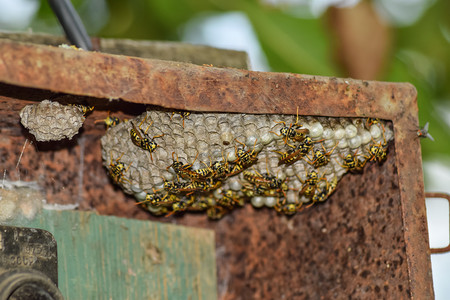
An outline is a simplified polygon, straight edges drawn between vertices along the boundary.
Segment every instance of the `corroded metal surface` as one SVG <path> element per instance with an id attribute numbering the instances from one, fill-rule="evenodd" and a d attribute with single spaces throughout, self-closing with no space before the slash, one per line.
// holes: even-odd
<path id="1" fill-rule="evenodd" d="M 126 40 L 122 39 L 92 38 L 92 42 L 95 51 L 106 53 L 156 59 L 187 62 L 200 65 L 207 64 L 211 64 L 221 67 L 227 67 L 243 69 L 248 69 L 248 56 L 246 52 L 226 49 L 220 49 L 202 45 L 196 45 L 178 42 L 160 41 Z M 16 41 L 53 46 L 57 47 L 59 45 L 68 43 L 67 39 L 62 36 L 56 36 L 42 33 L 16 32 L 0 32 L 0 39 L 7 39 L 11 41 Z"/>
<path id="2" fill-rule="evenodd" d="M 329 202 L 307 215 L 288 220 L 285 227 L 268 228 L 269 216 L 264 217 L 265 212 L 254 212 L 249 207 L 228 217 L 222 222 L 205 224 L 215 228 L 218 242 L 218 255 L 219 281 L 224 285 L 222 294 L 227 300 L 242 294 L 258 297 L 279 297 L 280 291 L 275 284 L 284 286 L 283 290 L 297 290 L 291 286 L 312 284 L 309 294 L 338 298 L 350 295 L 362 297 L 392 292 L 403 297 L 409 293 L 414 299 L 431 299 L 433 295 L 426 220 L 420 146 L 417 134 L 418 125 L 416 91 L 410 84 L 363 81 L 278 73 L 266 73 L 210 67 L 67 50 L 0 41 L 0 82 L 16 85 L 72 94 L 102 98 L 121 98 L 130 102 L 150 104 L 171 108 L 204 111 L 295 114 L 298 105 L 301 115 L 312 115 L 350 117 L 377 117 L 392 120 L 395 134 L 395 164 L 399 180 L 389 172 L 367 171 L 362 177 L 348 176 L 349 191 L 334 195 Z M 68 187 L 80 190 L 82 209 L 91 206 L 103 213 L 149 218 L 121 196 L 108 183 L 104 170 L 94 167 L 101 164 L 98 140 L 101 131 L 87 120 L 84 134 L 77 143 L 68 147 L 57 146 L 62 151 L 54 152 L 56 146 L 51 147 L 39 145 L 40 152 L 22 158 L 22 168 L 28 163 L 30 172 L 39 173 L 35 168 L 53 175 L 54 185 L 59 185 L 59 194 L 64 199 L 70 199 Z M 3 101 L 1 115 L 14 129 L 2 129 L 2 162 L 13 171 L 24 140 L 19 126 L 12 121 L 15 115 L 26 103 L 23 99 L 38 100 L 18 92 L 12 93 L 1 91 Z M 296 243 L 307 246 L 303 239 L 311 239 L 312 247 L 300 252 L 293 250 L 277 250 L 271 254 L 243 252 L 239 233 L 245 234 L 255 240 L 259 238 L 271 249 L 285 249 Z M 333 244 L 335 238 L 356 250 L 358 262 L 376 262 L 370 270 L 350 259 L 341 248 L 342 244 Z M 336 235 L 326 235 L 330 242 L 323 244 L 314 244 L 324 223 L 335 225 Z M 370 230 L 364 227 L 364 238 L 357 238 L 362 229 L 356 225 L 347 231 L 342 218 L 363 217 L 358 223 L 372 225 Z M 301 266 L 310 264 L 312 269 L 320 267 L 331 272 L 331 267 L 337 265 L 332 277 L 324 277 L 325 271 L 310 272 L 313 280 L 300 275 Z M 387 237 L 390 233 L 395 245 L 384 247 L 384 241 L 379 241 L 362 250 L 360 241 Z M 395 280 L 403 278 L 402 284 L 378 281 L 384 274 L 377 264 L 384 264 Z M 399 209 L 403 224 L 393 226 L 395 233 L 391 231 L 390 214 Z M 192 225 L 203 222 L 198 216 L 175 218 L 176 222 Z M 245 271 L 238 282 L 231 280 L 232 269 L 244 266 Z M 308 235 L 293 237 L 288 243 L 282 239 L 291 231 L 305 231 Z M 233 240 L 236 250 L 224 248 L 223 242 L 228 233 Z M 330 289 L 338 294 L 316 294 L 316 286 Z M 366 289 L 354 284 L 355 278 L 367 279 Z M 107 100 L 91 99 L 95 104 L 106 108 Z M 79 172 L 77 157 L 83 157 L 85 169 Z M 368 193 L 369 181 L 383 180 Z M 372 198 L 372 193 L 379 195 L 369 205 L 365 205 L 366 198 Z M 5 131 L 19 133 L 10 138 L 3 135 Z M 372 226 L 373 218 L 387 226 Z M 330 253 L 322 252 L 324 247 L 334 248 Z M 103 179 L 101 189 L 93 185 Z M 265 227 L 255 226 L 266 219 Z M 266 270 L 266 261 L 275 264 Z M 385 163 L 384 168 L 393 167 L 392 163 Z M 240 228 L 223 224 L 240 224 Z M 306 294 L 298 294 L 298 298 L 306 298 Z M 270 271 L 278 265 L 279 272 Z M 300 268 L 288 269 L 291 264 Z M 360 193 L 363 200 L 357 200 Z M 290 285 L 283 285 L 285 279 Z M 395 272 L 391 268 L 396 265 Z"/>

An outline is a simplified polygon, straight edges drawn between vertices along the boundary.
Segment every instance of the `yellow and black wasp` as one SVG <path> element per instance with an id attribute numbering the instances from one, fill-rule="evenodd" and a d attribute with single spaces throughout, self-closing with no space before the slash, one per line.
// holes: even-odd
<path id="1" fill-rule="evenodd" d="M 210 168 L 212 169 L 213 173 L 212 177 L 215 179 L 225 179 L 228 175 L 230 171 L 230 166 L 228 160 L 228 156 L 225 160 L 222 150 L 222 161 L 215 161 L 212 163 L 211 164 Z"/>
<path id="2" fill-rule="evenodd" d="M 163 137 L 164 135 L 165 134 L 158 135 L 151 137 L 147 135 L 147 132 L 150 127 L 153 123 L 153 121 L 150 123 L 144 132 L 141 131 L 141 127 L 143 123 L 146 119 L 146 116 L 141 122 L 138 127 L 137 129 L 135 125 L 131 120 L 130 122 L 132 126 L 130 130 L 130 134 L 132 142 L 137 146 L 144 150 L 145 150 L 149 151 L 151 158 L 152 162 L 153 161 L 152 154 L 156 149 L 159 145 L 153 140 L 156 138 Z"/>
<path id="3" fill-rule="evenodd" d="M 80 109 L 84 116 L 90 112 L 92 112 L 94 110 L 94 106 L 87 106 L 79 104 L 70 104 L 68 105 L 76 107 Z"/>
<path id="4" fill-rule="evenodd" d="M 216 201 L 212 194 L 208 195 L 204 195 L 196 196 L 195 200 L 188 208 L 189 211 L 204 211 L 211 207 L 215 205 Z"/>
<path id="5" fill-rule="evenodd" d="M 245 151 L 245 145 L 241 142 L 236 139 L 235 139 L 238 143 L 242 145 L 244 148 L 237 148 L 237 146 L 235 146 L 235 154 L 237 158 L 233 161 L 231 162 L 235 164 L 232 169 L 228 174 L 228 176 L 232 176 L 237 174 L 241 172 L 246 168 L 250 166 L 255 163 L 258 159 L 257 157 L 257 153 L 256 148 L 255 150 L 257 140 L 256 139 L 252 150 L 248 149 L 250 150 Z"/>
<path id="6" fill-rule="evenodd" d="M 383 129 L 382 133 L 383 137 L 383 142 L 375 143 L 375 142 L 372 137 L 373 144 L 368 149 L 369 156 L 367 160 L 371 161 L 375 160 L 380 163 L 386 159 L 387 153 L 387 144 L 384 132 L 384 126 Z"/>
<path id="7" fill-rule="evenodd" d="M 321 143 L 323 151 L 319 149 L 319 150 L 314 151 L 314 153 L 313 158 L 311 158 L 307 155 L 306 155 L 309 160 L 307 162 L 317 168 L 324 165 L 328 164 L 329 160 L 329 156 L 330 156 L 337 146 L 339 142 L 337 142 L 335 146 L 328 152 L 327 153 L 325 147 Z"/>
<path id="8" fill-rule="evenodd" d="M 353 172 L 361 172 L 363 169 L 367 161 L 367 157 L 366 159 L 362 161 L 358 159 L 358 154 L 357 156 L 358 149 L 352 154 L 353 153 L 348 153 L 345 157 L 340 154 L 341 157 L 343 161 L 343 164 L 336 160 L 336 161 L 340 166 L 348 171 Z"/>
<path id="9" fill-rule="evenodd" d="M 289 216 L 296 214 L 300 209 L 302 207 L 302 203 L 287 203 L 285 198 L 284 197 L 282 201 L 280 201 L 280 199 L 278 199 L 276 204 L 274 207 L 274 208 L 278 213 L 282 213 Z"/>
<path id="10" fill-rule="evenodd" d="M 167 169 L 172 168 L 178 176 L 186 179 L 190 179 L 196 181 L 203 181 L 207 179 L 211 174 L 212 170 L 209 170 L 209 168 L 194 170 L 193 171 L 192 167 L 198 156 L 198 152 L 192 164 L 184 164 L 178 161 L 178 155 L 176 161 L 174 156 L 175 152 L 173 152 L 172 155 L 173 162 L 169 167 L 168 165 Z"/>
<path id="11" fill-rule="evenodd" d="M 167 192 L 173 194 L 178 194 L 182 191 L 179 190 L 183 187 L 184 187 L 185 183 L 184 183 L 169 181 L 164 180 L 163 189 Z"/>
<path id="12" fill-rule="evenodd" d="M 200 178 L 205 178 L 205 179 L 214 175 L 214 170 L 212 168 L 212 164 L 209 165 L 211 166 L 206 165 L 204 162 L 200 162 L 203 163 L 205 166 L 205 168 L 193 169 L 193 171 L 201 176 Z"/>
<path id="13" fill-rule="evenodd" d="M 110 177 L 113 179 L 114 183 L 119 184 L 117 183 L 122 183 L 122 181 L 129 181 L 128 179 L 124 177 L 124 173 L 127 172 L 131 164 L 126 168 L 125 167 L 124 163 L 120 161 L 124 154 L 123 154 L 118 158 L 114 161 L 113 160 L 111 153 L 110 155 L 111 158 L 109 168 L 110 166 L 109 173 Z"/>
<path id="14" fill-rule="evenodd" d="M 157 206 L 167 197 L 167 193 L 166 195 L 162 195 L 157 193 L 151 194 L 147 193 L 145 199 L 146 200 L 141 201 L 136 203 L 136 205 L 144 204 L 148 204 L 147 203 L 153 206 Z"/>
<path id="15" fill-rule="evenodd" d="M 307 206 L 309 207 L 318 202 L 323 202 L 327 200 L 328 196 L 328 191 L 326 187 L 322 187 L 318 192 L 316 192 L 312 198 L 312 203 Z"/>
<path id="16" fill-rule="evenodd" d="M 328 182 L 327 180 L 327 197 L 328 197 L 332 194 L 333 194 L 336 189 L 338 181 L 338 180 L 337 176 L 334 176 L 331 182 Z"/>
<path id="17" fill-rule="evenodd" d="M 244 200 L 240 197 L 237 196 L 236 192 L 235 192 L 231 190 L 227 190 L 227 191 L 220 193 L 222 194 L 222 198 L 217 199 L 216 201 L 218 205 L 225 207 L 229 209 L 233 209 L 236 205 L 243 206 L 244 204 Z"/>
<path id="18" fill-rule="evenodd" d="M 283 136 L 283 141 L 284 139 L 285 144 L 287 144 L 288 139 L 294 140 L 295 141 L 300 142 L 304 140 L 307 134 L 309 134 L 309 130 L 305 128 L 300 128 L 303 126 L 302 125 L 298 123 L 298 106 L 297 109 L 297 118 L 295 123 L 293 125 L 291 122 L 290 126 L 286 126 L 286 122 L 282 121 L 276 122 L 274 123 L 283 124 L 283 126 L 280 130 L 280 135 L 275 132 L 271 131 L 271 133 L 273 133 L 278 136 Z"/>
<path id="19" fill-rule="evenodd" d="M 285 196 L 285 192 L 289 189 L 286 183 L 286 179 L 283 180 L 275 176 L 270 174 L 268 168 L 266 173 L 261 174 L 254 169 L 254 173 L 249 171 L 244 171 L 243 174 L 244 178 L 255 186 L 254 190 L 256 194 L 260 195 L 269 196 L 277 196 L 281 194 Z"/>
<path id="20" fill-rule="evenodd" d="M 297 161 L 303 157 L 308 154 L 313 147 L 314 142 L 312 140 L 308 135 L 305 139 L 296 146 L 291 145 L 287 143 L 288 146 L 292 148 L 286 152 L 282 152 L 273 150 L 272 152 L 274 152 L 279 154 L 282 156 L 280 156 L 278 165 L 287 164 L 285 165 L 290 165 Z M 319 142 L 321 141 L 316 141 Z"/>
<path id="21" fill-rule="evenodd" d="M 194 196 L 192 196 L 190 197 L 181 199 L 181 200 L 172 204 L 172 211 L 165 215 L 167 216 L 164 217 L 168 217 L 175 213 L 185 211 L 193 204 L 195 199 Z"/>
<path id="22" fill-rule="evenodd" d="M 110 129 L 109 128 L 117 125 L 120 123 L 120 119 L 118 117 L 112 116 L 111 117 L 110 112 L 108 112 L 108 117 L 102 120 L 98 120 L 94 121 L 94 124 L 100 123 L 104 123 L 106 125 L 106 129 Z"/>
<path id="23" fill-rule="evenodd" d="M 379 118 L 367 118 L 365 125 L 367 129 L 370 129 L 371 126 L 375 124 L 381 124 Z"/>
<path id="24" fill-rule="evenodd" d="M 172 114 L 171 121 L 174 115 L 175 114 L 179 114 L 181 116 L 182 120 L 183 128 L 185 127 L 185 119 L 187 119 L 191 114 L 191 112 L 185 111 L 176 111 L 172 112 Z"/>
<path id="25" fill-rule="evenodd" d="M 215 220 L 220 219 L 227 213 L 230 211 L 224 207 L 220 206 L 212 206 L 208 208 L 206 212 L 208 217 L 211 219 Z"/>
<path id="26" fill-rule="evenodd" d="M 319 176 L 316 171 L 313 170 L 308 173 L 307 174 L 306 180 L 302 180 L 298 174 L 296 174 L 297 177 L 303 185 L 302 188 L 299 192 L 299 197 L 304 196 L 309 199 L 311 200 L 314 195 L 316 191 L 317 185 L 320 181 L 324 180 L 326 178 L 319 177 Z"/>

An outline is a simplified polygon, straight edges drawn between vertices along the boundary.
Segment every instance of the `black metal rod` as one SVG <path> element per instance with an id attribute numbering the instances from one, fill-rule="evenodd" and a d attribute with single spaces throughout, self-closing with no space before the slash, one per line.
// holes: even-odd
<path id="1" fill-rule="evenodd" d="M 70 43 L 80 48 L 87 50 L 92 50 L 92 45 L 91 41 L 83 24 L 78 14 L 74 8 L 70 0 L 48 0 L 50 6 L 57 17 L 64 30 L 68 40 L 70 41 Z"/>

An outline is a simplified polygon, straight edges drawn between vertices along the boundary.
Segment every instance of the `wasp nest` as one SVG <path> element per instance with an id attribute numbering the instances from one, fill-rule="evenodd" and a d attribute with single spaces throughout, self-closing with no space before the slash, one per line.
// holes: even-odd
<path id="1" fill-rule="evenodd" d="M 30 131 L 30 133 L 34 135 L 37 141 L 58 141 L 66 138 L 70 139 L 77 134 L 85 119 L 85 107 L 80 105 L 63 105 L 57 102 L 53 102 L 48 100 L 45 100 L 37 104 L 28 105 L 23 108 L 20 113 L 21 121 L 22 125 Z"/>
<path id="2" fill-rule="evenodd" d="M 3 180 L 2 185 L 0 188 L 0 222 L 2 222 L 15 219 L 21 216 L 31 220 L 41 211 L 45 200 L 38 185 L 34 182 L 28 182 L 18 181 L 14 182 Z"/>
<path id="3" fill-rule="evenodd" d="M 382 161 L 386 158 L 387 144 L 394 136 L 386 122 L 375 119 L 317 117 L 286 115 L 268 115 L 176 112 L 149 111 L 134 119 L 109 128 L 101 141 L 104 164 L 113 180 L 127 193 L 131 194 L 149 210 L 157 215 L 186 210 L 206 211 L 211 218 L 218 218 L 235 207 L 241 206 L 248 201 L 255 207 L 274 207 L 277 211 L 291 215 L 304 208 L 306 203 L 323 202 L 333 192 L 342 176 L 349 171 L 358 172 L 370 161 Z"/>

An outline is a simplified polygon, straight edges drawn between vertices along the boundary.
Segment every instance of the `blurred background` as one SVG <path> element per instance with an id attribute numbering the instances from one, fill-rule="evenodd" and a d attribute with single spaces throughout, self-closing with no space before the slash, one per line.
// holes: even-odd
<path id="1" fill-rule="evenodd" d="M 443 0 L 228 0 L 72 0 L 74 5 L 91 36 L 116 38 L 176 41 L 209 45 L 222 48 L 248 51 L 250 58 L 251 68 L 258 71 L 289 72 L 305 74 L 412 83 L 418 89 L 419 116 L 422 127 L 429 121 L 429 131 L 435 141 L 425 138 L 421 141 L 426 192 L 450 192 L 450 1 Z M 32 0 L 0 0 L 0 30 L 41 32 L 63 35 L 63 31 L 46 1 Z M 426 200 L 430 231 L 430 242 L 432 247 L 443 247 L 449 244 L 449 208 L 446 200 Z M 449 299 L 450 253 L 431 255 L 436 299 Z"/>

